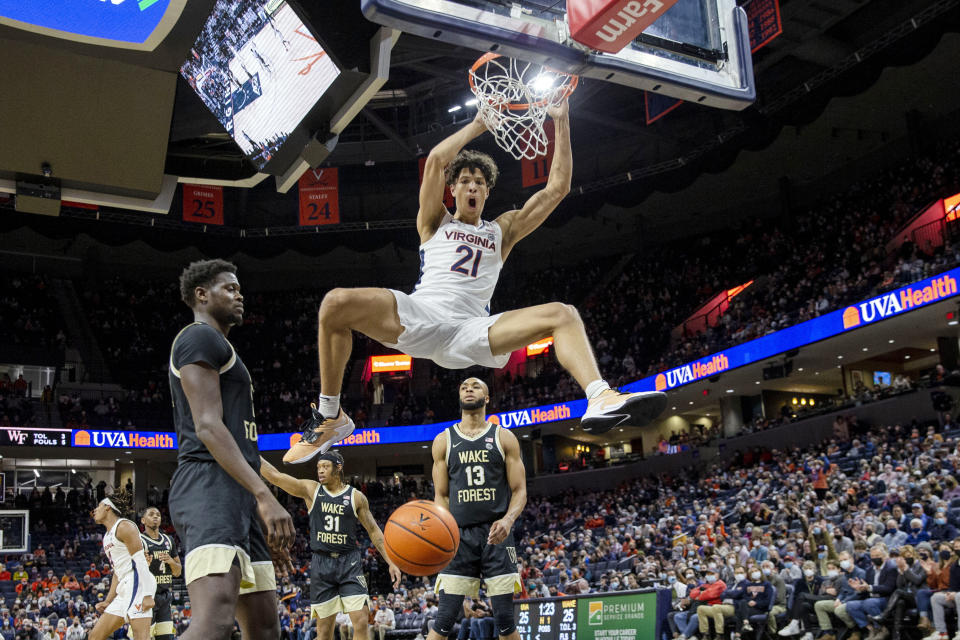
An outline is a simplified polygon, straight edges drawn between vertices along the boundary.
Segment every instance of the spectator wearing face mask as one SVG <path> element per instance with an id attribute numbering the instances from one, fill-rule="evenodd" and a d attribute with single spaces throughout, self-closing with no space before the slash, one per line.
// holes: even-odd
<path id="1" fill-rule="evenodd" d="M 863 630 L 873 628 L 867 616 L 876 615 L 882 612 L 889 597 L 896 588 L 898 572 L 896 563 L 889 558 L 887 548 L 880 543 L 870 549 L 871 562 L 874 566 L 873 576 L 868 574 L 867 580 L 854 580 L 847 582 L 857 593 L 856 599 L 849 600 L 836 609 L 837 616 L 852 630 L 846 640 L 861 640 Z"/>
<path id="2" fill-rule="evenodd" d="M 885 533 L 882 540 L 884 545 L 889 549 L 896 549 L 905 544 L 908 536 L 906 532 L 899 530 L 897 522 L 894 518 L 887 519 Z"/>
<path id="3" fill-rule="evenodd" d="M 737 611 L 735 620 L 736 624 L 732 640 L 740 640 L 743 632 L 749 632 L 754 630 L 749 620 L 750 616 L 767 613 L 774 595 L 772 585 L 764 579 L 762 571 L 759 566 L 753 566 L 748 573 L 748 581 L 744 587 L 745 594 L 736 604 Z"/>
<path id="4" fill-rule="evenodd" d="M 780 576 L 785 582 L 794 583 L 804 577 L 804 575 L 802 567 L 796 563 L 794 557 L 791 555 L 784 555 L 782 559 L 782 565 L 783 567 L 780 572 Z"/>
<path id="5" fill-rule="evenodd" d="M 931 524 L 928 529 L 931 540 L 952 540 L 958 536 L 958 531 L 954 525 L 948 522 L 947 511 L 938 509 Z"/>
<path id="6" fill-rule="evenodd" d="M 80 619 L 78 617 L 74 617 L 70 626 L 68 626 L 66 633 L 65 640 L 85 640 L 86 636 L 86 632 L 80 623 Z"/>
<path id="7" fill-rule="evenodd" d="M 736 612 L 736 604 L 745 594 L 744 587 L 747 583 L 746 569 L 738 564 L 734 569 L 734 580 L 731 587 L 725 590 L 721 595 L 721 603 L 701 606 L 697 611 L 698 625 L 702 640 L 720 640 L 723 636 L 724 627 L 726 618 L 732 618 Z M 714 633 L 710 637 L 710 625 L 713 621 Z"/>
<path id="8" fill-rule="evenodd" d="M 786 612 L 787 598 L 787 590 L 785 582 L 776 571 L 773 562 L 769 560 L 761 563 L 761 571 L 763 580 L 770 583 L 773 587 L 775 591 L 775 600 L 770 610 L 768 617 L 768 630 L 771 635 L 777 632 L 776 617 Z"/>
<path id="9" fill-rule="evenodd" d="M 928 542 L 931 538 L 931 534 L 923 529 L 923 521 L 919 518 L 914 518 L 910 520 L 910 530 L 905 541 L 904 545 L 916 546 L 923 542 Z"/>
<path id="10" fill-rule="evenodd" d="M 840 576 L 839 564 L 835 561 L 827 561 L 827 576 L 818 576 L 812 561 L 804 564 L 804 577 L 794 585 L 794 596 L 790 614 L 791 620 L 785 628 L 779 631 L 779 636 L 793 636 L 799 634 L 802 629 L 813 629 L 812 620 L 815 614 L 814 604 L 822 600 L 831 600 L 836 598 L 839 592 L 838 583 L 844 579 Z M 812 633 L 808 631 L 802 640 L 806 640 L 808 635 L 812 637 Z"/>
<path id="11" fill-rule="evenodd" d="M 931 599 L 934 593 L 949 589 L 950 569 L 956 564 L 957 560 L 950 543 L 942 543 L 935 555 L 925 548 L 930 543 L 926 543 L 919 548 L 920 560 L 927 573 L 927 584 L 916 591 L 916 598 L 919 617 L 918 628 L 921 632 L 928 633 L 934 630 L 931 620 Z"/>
<path id="12" fill-rule="evenodd" d="M 10 623 L 10 618 L 4 617 L 0 626 L 0 637 L 2 637 L 2 640 L 14 640 L 16 633 Z"/>
<path id="13" fill-rule="evenodd" d="M 946 610 L 951 608 L 955 611 L 960 611 L 960 559 L 960 540 L 955 539 L 952 544 L 954 557 L 949 563 L 949 578 L 946 590 L 934 593 L 931 598 L 931 603 L 934 631 L 923 640 L 946 640 L 947 635 Z"/>

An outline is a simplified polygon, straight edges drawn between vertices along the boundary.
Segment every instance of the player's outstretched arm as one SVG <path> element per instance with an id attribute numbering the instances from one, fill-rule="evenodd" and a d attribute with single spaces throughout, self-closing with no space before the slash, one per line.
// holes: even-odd
<path id="1" fill-rule="evenodd" d="M 496 219 L 503 232 L 503 244 L 500 258 L 505 259 L 515 244 L 538 228 L 566 196 L 570 190 L 572 170 L 572 156 L 570 142 L 569 109 L 568 103 L 565 99 L 558 107 L 549 107 L 548 112 L 554 120 L 555 129 L 554 154 L 546 185 L 526 201 L 522 208 L 505 212 Z"/>
<path id="2" fill-rule="evenodd" d="M 426 160 L 419 196 L 419 208 L 416 227 L 423 243 L 435 233 L 447 211 L 443 203 L 444 193 L 446 187 L 445 170 L 467 143 L 487 131 L 479 116 L 466 126 L 437 144 L 430 152 Z"/>
<path id="3" fill-rule="evenodd" d="M 219 376 L 219 372 L 205 362 L 181 366 L 181 382 L 191 410 L 197 436 L 220 466 L 235 480 L 255 497 L 259 514 L 264 523 L 269 547 L 287 549 L 293 542 L 295 535 L 291 516 L 279 503 L 257 473 L 247 462 L 223 421 Z"/>
<path id="4" fill-rule="evenodd" d="M 525 468 L 521 458 L 518 440 L 513 433 L 505 429 L 500 429 L 500 440 L 504 451 L 507 481 L 511 490 L 511 498 L 506 515 L 491 525 L 488 541 L 489 544 L 499 544 L 505 540 L 517 518 L 519 517 L 526 505 L 527 493 L 525 475 Z"/>
<path id="5" fill-rule="evenodd" d="M 432 450 L 433 461 L 432 474 L 435 490 L 434 501 L 445 508 L 449 509 L 449 481 L 448 468 L 446 456 L 447 452 L 447 433 L 444 431 L 437 435 L 433 441 Z"/>
<path id="6" fill-rule="evenodd" d="M 267 482 L 282 489 L 291 495 L 301 498 L 307 502 L 307 506 L 311 507 L 319 482 L 307 479 L 298 479 L 278 471 L 269 461 L 261 457 L 261 474 Z"/>
<path id="7" fill-rule="evenodd" d="M 384 538 L 382 531 L 374 519 L 370 510 L 368 501 L 365 495 L 358 490 L 354 489 L 354 502 L 358 519 L 367 532 L 374 546 L 388 565 L 392 584 L 395 589 L 399 588 L 402 575 L 400 569 L 390 560 L 385 551 Z"/>

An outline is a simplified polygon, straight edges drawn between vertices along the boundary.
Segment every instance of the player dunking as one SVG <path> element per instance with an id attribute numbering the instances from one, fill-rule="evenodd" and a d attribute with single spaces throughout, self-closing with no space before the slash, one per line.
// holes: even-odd
<path id="1" fill-rule="evenodd" d="M 489 401 L 488 385 L 473 376 L 460 384 L 459 401 L 462 413 L 460 422 L 438 434 L 432 444 L 434 501 L 449 508 L 460 529 L 460 544 L 453 560 L 436 578 L 435 589 L 439 594 L 438 614 L 427 640 L 443 640 L 450 635 L 462 609 L 465 595 L 476 599 L 482 578 L 491 602 L 496 629 L 500 637 L 518 640 L 513 610 L 513 594 L 521 589 L 512 526 L 525 507 L 527 497 L 524 467 L 517 438 L 509 431 L 486 421 L 486 406 Z"/>
<path id="2" fill-rule="evenodd" d="M 412 295 L 381 288 L 334 289 L 325 296 L 319 310 L 318 342 L 321 385 L 319 404 L 301 439 L 284 455 L 284 462 L 303 462 L 353 432 L 354 424 L 338 405 L 344 370 L 350 355 L 353 330 L 414 357 L 427 358 L 446 368 L 459 369 L 477 365 L 498 368 L 505 366 L 512 351 L 548 336 L 554 337 L 557 359 L 583 388 L 589 401 L 580 425 L 588 432 L 602 433 L 617 425 L 644 426 L 666 408 L 666 395 L 658 392 L 623 394 L 611 389 L 601 377 L 581 319 L 574 307 L 557 302 L 491 315 L 489 304 L 503 264 L 516 244 L 539 227 L 569 192 L 572 166 L 567 101 L 548 110 L 555 123 L 555 150 L 547 184 L 518 210 L 507 211 L 491 222 L 481 218 L 485 205 L 499 170 L 489 155 L 461 149 L 487 129 L 478 118 L 434 147 L 426 160 L 420 193 L 417 226 L 420 237 L 421 275 Z M 443 205 L 444 188 L 449 184 L 457 206 L 452 216 Z"/>
<path id="3" fill-rule="evenodd" d="M 336 451 L 321 454 L 317 464 L 317 481 L 295 478 L 280 472 L 266 460 L 261 461 L 261 472 L 266 480 L 292 495 L 302 498 L 306 503 L 310 518 L 311 574 L 311 618 L 317 618 L 317 635 L 319 640 L 332 640 L 337 613 L 348 613 L 353 626 L 355 640 L 370 640 L 368 628 L 369 610 L 367 603 L 368 595 L 356 533 L 358 523 L 364 527 L 373 544 L 387 563 L 394 588 L 399 586 L 401 575 L 399 568 L 386 557 L 383 534 L 373 517 L 366 496 L 343 481 L 343 457 Z"/>
<path id="4" fill-rule="evenodd" d="M 171 516 L 185 550 L 184 573 L 192 609 L 191 625 L 182 637 L 188 640 L 219 640 L 231 637 L 234 619 L 238 620 L 244 640 L 276 640 L 280 633 L 272 552 L 282 571 L 290 568 L 286 550 L 295 538 L 292 519 L 259 476 L 260 462 L 250 374 L 227 338 L 230 328 L 242 324 L 244 308 L 235 266 L 221 259 L 191 263 L 180 276 L 181 299 L 193 310 L 195 321 L 181 330 L 172 343 L 169 365 L 169 377 L 179 449 L 178 467 L 173 476 L 169 502 Z"/>
<path id="5" fill-rule="evenodd" d="M 182 566 L 173 539 L 168 535 L 160 532 L 161 514 L 157 507 L 147 507 L 140 518 L 145 530 L 140 535 L 149 569 L 157 584 L 150 635 L 160 640 L 173 640 L 175 636 L 175 629 L 172 619 L 171 605 L 172 595 L 171 589 L 173 578 L 182 575 Z"/>
<path id="6" fill-rule="evenodd" d="M 107 529 L 102 542 L 104 551 L 111 563 L 113 571 L 109 593 L 105 599 L 96 605 L 96 611 L 102 615 L 88 636 L 90 640 L 104 640 L 128 621 L 135 640 L 149 640 L 154 596 L 157 586 L 149 570 L 138 528 L 132 521 L 123 516 L 128 508 L 128 496 L 123 492 L 117 492 L 110 498 L 103 498 L 92 513 L 93 520 Z"/>

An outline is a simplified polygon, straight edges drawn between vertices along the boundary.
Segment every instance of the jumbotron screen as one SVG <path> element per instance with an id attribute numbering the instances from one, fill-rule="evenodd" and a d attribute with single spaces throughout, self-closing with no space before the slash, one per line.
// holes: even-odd
<path id="1" fill-rule="evenodd" d="M 181 74 L 256 166 L 262 169 L 339 75 L 340 71 L 291 7 L 284 0 L 219 0 L 181 69 Z"/>

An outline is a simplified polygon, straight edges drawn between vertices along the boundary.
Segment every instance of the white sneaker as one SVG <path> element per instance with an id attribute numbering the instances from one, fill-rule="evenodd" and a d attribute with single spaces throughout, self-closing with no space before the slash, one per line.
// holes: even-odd
<path id="1" fill-rule="evenodd" d="M 947 633 L 943 632 L 935 631 L 929 635 L 922 639 L 925 640 L 946 640 L 948 637 Z"/>
<path id="2" fill-rule="evenodd" d="M 796 619 L 792 619 L 789 624 L 778 632 L 778 635 L 783 636 L 791 636 L 796 635 L 800 633 L 800 622 Z"/>
<path id="3" fill-rule="evenodd" d="M 651 422 L 665 410 L 667 405 L 667 395 L 661 392 L 645 392 L 621 393 L 611 389 L 588 401 L 587 409 L 581 419 L 581 427 L 586 433 L 597 434 L 605 433 L 616 426 L 626 426 L 641 427 Z"/>
<path id="4" fill-rule="evenodd" d="M 958 630 L 955 635 L 954 635 L 952 640 L 960 640 L 960 630 Z M 944 636 L 947 634 L 943 634 Z"/>
<path id="5" fill-rule="evenodd" d="M 742 628 L 743 631 L 753 631 L 753 628 L 749 621 L 744 621 Z"/>
<path id="6" fill-rule="evenodd" d="M 814 636 L 813 636 L 812 632 L 807 632 L 802 636 L 800 640 L 814 640 Z"/>

